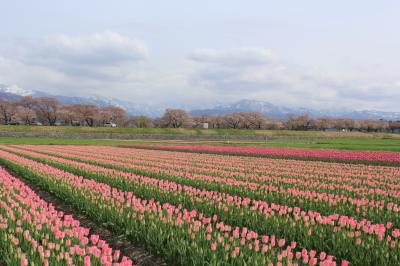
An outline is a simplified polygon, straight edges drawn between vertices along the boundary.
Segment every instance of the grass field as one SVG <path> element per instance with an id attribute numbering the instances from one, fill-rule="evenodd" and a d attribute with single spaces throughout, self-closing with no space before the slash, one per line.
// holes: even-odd
<path id="1" fill-rule="evenodd" d="M 333 138 L 329 139 L 323 138 L 307 138 L 297 139 L 293 138 L 283 139 L 270 139 L 266 141 L 244 140 L 238 140 L 222 141 L 218 140 L 214 141 L 200 141 L 196 140 L 190 141 L 169 140 L 171 141 L 159 140 L 119 140 L 97 139 L 62 138 L 30 138 L 0 137 L 0 144 L 49 144 L 72 145 L 110 145 L 133 144 L 173 144 L 198 145 L 221 145 L 244 146 L 271 147 L 286 147 L 307 148 L 355 150 L 386 151 L 400 151 L 400 139 L 392 138 Z"/>
<path id="2" fill-rule="evenodd" d="M 192 135 L 196 135 L 200 136 L 205 135 L 253 135 L 276 136 L 303 136 L 327 138 L 396 138 L 400 139 L 400 134 L 382 133 L 376 133 L 372 132 L 368 133 L 360 132 L 333 132 L 311 131 L 300 131 L 278 130 L 261 130 L 215 129 L 202 129 L 198 128 L 194 129 L 180 128 L 176 129 L 172 128 L 118 128 L 96 127 L 84 127 L 62 126 L 36 126 L 14 125 L 0 125 L 0 132 L 20 132 L 43 133 L 110 133 L 133 134 L 169 134 Z"/>
<path id="3" fill-rule="evenodd" d="M 76 145 L 110 145 L 133 144 L 165 144 L 212 145 L 250 146 L 265 147 L 284 147 L 307 148 L 357 150 L 386 151 L 400 151 L 400 134 L 380 133 L 346 132 L 293 131 L 283 130 L 244 130 L 222 129 L 183 129 L 161 128 L 116 128 L 94 127 L 79 127 L 61 126 L 57 127 L 43 126 L 10 126 L 0 125 L 0 132 L 9 132 L 38 133 L 42 134 L 51 133 L 80 133 L 82 134 L 89 133 L 93 134 L 100 133 L 165 135 L 175 135 L 174 138 L 179 139 L 179 136 L 190 136 L 191 140 L 129 140 L 107 139 L 73 138 L 47 138 L 25 137 L 0 137 L 0 144 L 53 144 Z M 250 136 L 249 138 L 237 139 L 232 138 L 234 135 L 246 135 Z M 255 135 L 260 135 L 265 136 L 264 140 L 250 138 Z M 202 136 L 207 136 L 207 139 L 202 139 Z M 214 140 L 212 136 L 216 136 Z M 222 136 L 226 136 L 225 140 Z"/>

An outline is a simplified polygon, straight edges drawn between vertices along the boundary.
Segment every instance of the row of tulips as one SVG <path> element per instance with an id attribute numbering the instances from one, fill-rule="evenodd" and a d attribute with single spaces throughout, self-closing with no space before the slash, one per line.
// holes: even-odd
<path id="1" fill-rule="evenodd" d="M 74 146 L 71 154 L 92 155 L 106 159 L 127 163 L 133 165 L 150 166 L 156 163 L 159 168 L 202 174 L 231 178 L 242 180 L 248 180 L 262 184 L 266 183 L 287 188 L 292 187 L 300 189 L 307 188 L 333 194 L 339 193 L 351 197 L 364 197 L 376 200 L 390 200 L 400 203 L 400 185 L 398 181 L 400 174 L 400 169 L 396 167 L 382 167 L 360 166 L 340 164 L 321 164 L 310 162 L 293 161 L 262 159 L 256 164 L 249 163 L 257 160 L 249 160 L 245 157 L 235 157 L 200 155 L 195 156 L 187 154 L 155 151 L 100 147 L 92 147 L 84 150 L 78 146 Z M 39 150 L 46 151 L 56 151 L 57 147 L 40 147 Z M 64 155 L 68 154 L 70 147 L 63 147 Z M 35 149 L 34 146 L 27 146 L 28 149 Z M 228 165 L 233 160 L 235 164 Z"/>
<path id="2" fill-rule="evenodd" d="M 317 167 L 321 174 L 332 176 L 338 176 L 337 169 L 332 169 L 332 165 L 335 168 L 341 168 L 343 173 L 351 172 L 361 176 L 370 175 L 375 178 L 379 177 L 382 172 L 388 175 L 399 174 L 399 169 L 392 167 L 380 167 L 361 165 L 357 165 L 337 163 L 317 162 L 310 161 L 276 160 L 267 158 L 257 157 L 235 156 L 197 153 L 188 155 L 187 153 L 156 150 L 142 149 L 130 149 L 106 146 L 77 146 L 41 145 L 42 148 L 66 149 L 73 148 L 74 151 L 79 151 L 99 153 L 110 153 L 114 156 L 133 158 L 144 161 L 143 155 L 147 159 L 156 160 L 159 162 L 171 162 L 171 158 L 179 158 L 181 164 L 187 163 L 199 165 L 203 167 L 213 168 L 215 167 L 226 170 L 231 171 L 235 169 L 239 172 L 245 172 L 249 170 L 263 173 L 273 167 L 279 167 L 281 171 L 287 169 L 289 173 L 296 171 L 297 168 L 302 167 L 301 172 L 304 171 L 314 173 Z M 19 145 L 26 147 L 35 147 L 35 145 Z M 386 177 L 383 181 L 387 181 Z"/>
<path id="3" fill-rule="evenodd" d="M 211 146 L 203 145 L 205 146 L 183 145 L 123 145 L 130 147 L 145 148 L 177 151 L 200 152 L 212 153 L 233 154 L 237 154 L 257 156 L 269 156 L 273 157 L 296 158 L 325 159 L 335 161 L 351 161 L 374 162 L 387 162 L 396 164 L 400 164 L 400 152 L 378 151 L 352 151 L 328 149 L 316 149 L 294 148 L 272 148 L 250 147 L 228 146 Z"/>
<path id="4" fill-rule="evenodd" d="M 87 179 L 59 169 L 4 151 L 0 151 L 1 162 L 16 172 L 30 178 L 38 184 L 85 212 L 96 221 L 107 224 L 115 229 L 124 232 L 132 241 L 142 243 L 148 248 L 164 257 L 167 262 L 177 265 L 264 265 L 272 264 L 281 265 L 296 265 L 300 264 L 313 265 L 337 265 L 333 257 L 323 252 L 318 253 L 313 250 L 300 249 L 295 242 L 289 242 L 284 239 L 278 239 L 273 235 L 261 235 L 244 227 L 226 224 L 218 219 L 217 215 L 209 217 L 194 210 L 188 210 L 180 205 L 175 206 L 168 203 L 161 203 L 152 199 L 148 200 L 141 199 L 131 192 L 125 192 L 112 187 L 106 184 Z M 347 261 L 343 260 L 341 265 L 348 265 Z"/>
<path id="5" fill-rule="evenodd" d="M 0 247 L 1 261 L 8 265 L 83 265 L 87 266 L 94 265 L 132 265 L 132 261 L 126 257 L 120 258 L 120 252 L 111 248 L 104 240 L 99 239 L 99 235 L 89 235 L 89 229 L 80 226 L 80 222 L 76 220 L 70 215 L 66 215 L 62 212 L 57 210 L 50 204 L 43 200 L 21 181 L 7 172 L 4 168 L 0 167 Z"/>
<path id="6" fill-rule="evenodd" d="M 368 249 L 380 250 L 384 253 L 395 254 L 395 250 L 398 245 L 397 238 L 400 233 L 399 228 L 392 228 L 393 224 L 387 221 L 386 225 L 378 224 L 373 224 L 369 221 L 364 220 L 360 221 L 350 217 L 335 215 L 323 216 L 316 212 L 302 210 L 297 207 L 291 207 L 243 198 L 213 191 L 201 190 L 188 186 L 183 186 L 171 181 L 140 176 L 120 171 L 29 151 L 23 151 L 10 147 L 1 147 L 7 150 L 54 166 L 113 186 L 120 189 L 128 190 L 143 198 L 153 198 L 158 201 L 179 204 L 189 209 L 194 209 L 210 216 L 217 213 L 221 220 L 227 223 L 256 228 L 258 233 L 274 234 L 278 237 L 296 240 L 298 244 L 309 249 L 322 247 L 337 257 L 343 257 L 352 261 L 366 262 L 379 261 L 379 257 L 375 258 L 376 254 L 372 252 L 370 257 L 364 255 Z M 353 249 L 348 249 L 348 245 L 354 245 Z"/>
<path id="7" fill-rule="evenodd" d="M 277 186 L 303 188 L 314 188 L 319 191 L 335 194 L 339 192 L 350 197 L 364 197 L 377 200 L 389 198 L 394 201 L 400 201 L 400 185 L 398 181 L 400 174 L 400 169 L 395 167 L 378 167 L 336 164 L 306 162 L 264 159 L 258 160 L 249 160 L 245 157 L 237 157 L 215 156 L 200 154 L 188 156 L 188 154 L 145 150 L 98 147 L 91 147 L 84 150 L 78 146 L 72 147 L 63 147 L 64 155 L 89 155 L 131 164 L 132 165 L 147 166 L 155 164 L 160 168 L 188 172 L 231 178 L 242 180 L 248 180 L 259 183 L 271 183 Z M 47 147 L 23 146 L 22 148 L 45 152 L 55 152 L 61 147 Z"/>
<path id="8" fill-rule="evenodd" d="M 343 195 L 326 193 L 310 190 L 279 186 L 275 186 L 272 184 L 262 184 L 254 182 L 238 180 L 234 178 L 230 178 L 198 174 L 191 172 L 184 172 L 171 169 L 167 169 L 159 168 L 156 164 L 152 166 L 145 166 L 135 165 L 133 166 L 129 163 L 107 158 L 102 155 L 86 154 L 79 154 L 68 152 L 65 147 L 62 152 L 52 152 L 51 154 L 65 158 L 102 166 L 110 168 L 123 170 L 158 178 L 171 180 L 179 183 L 183 185 L 187 185 L 202 189 L 214 190 L 231 194 L 243 197 L 249 197 L 253 199 L 276 203 L 277 204 L 303 208 L 301 209 L 317 211 L 323 215 L 329 215 L 333 213 L 350 216 L 359 219 L 366 219 L 370 220 L 374 223 L 385 223 L 392 220 L 396 227 L 400 227 L 400 222 L 398 218 L 398 214 L 400 207 L 395 203 L 389 201 L 381 200 L 377 201 L 366 198 L 354 198 Z"/>

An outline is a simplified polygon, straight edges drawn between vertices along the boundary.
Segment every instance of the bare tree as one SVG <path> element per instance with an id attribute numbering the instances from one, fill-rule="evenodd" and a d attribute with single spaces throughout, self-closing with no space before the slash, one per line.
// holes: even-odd
<path id="1" fill-rule="evenodd" d="M 326 130 L 326 129 L 331 128 L 333 124 L 331 120 L 332 119 L 321 117 L 323 118 L 312 119 L 311 123 L 313 128 L 317 130 L 327 131 Z"/>
<path id="2" fill-rule="evenodd" d="M 189 117 L 186 111 L 181 109 L 166 109 L 164 114 L 162 118 L 162 122 L 165 127 L 179 128 L 184 126 L 187 122 L 188 124 Z"/>
<path id="3" fill-rule="evenodd" d="M 240 118 L 239 128 L 250 129 L 252 126 L 251 116 L 250 113 L 245 112 L 241 112 L 236 114 L 241 117 Z"/>
<path id="4" fill-rule="evenodd" d="M 290 130 L 296 130 L 298 127 L 298 122 L 294 116 L 290 115 L 285 122 L 285 127 Z"/>
<path id="5" fill-rule="evenodd" d="M 210 124 L 211 124 L 212 117 L 211 117 L 207 115 L 198 115 L 200 116 L 195 116 L 191 117 L 192 126 L 195 128 L 202 127 L 203 125 L 203 123 L 208 123 L 211 128 Z"/>
<path id="6" fill-rule="evenodd" d="M 224 124 L 224 117 L 222 116 L 210 116 L 209 119 L 209 128 L 223 128 Z"/>
<path id="7" fill-rule="evenodd" d="M 77 104 L 72 106 L 76 115 L 76 116 L 79 120 L 83 122 L 84 125 L 90 126 L 94 126 L 96 121 L 97 118 L 98 120 L 100 110 L 99 109 L 96 105 L 92 104 Z"/>
<path id="8" fill-rule="evenodd" d="M 346 123 L 345 119 L 341 118 L 337 118 L 339 119 L 335 119 L 333 123 L 335 128 L 340 131 L 341 130 L 346 129 Z"/>
<path id="9" fill-rule="evenodd" d="M 120 126 L 124 126 L 126 117 L 126 114 L 125 110 L 119 107 L 113 106 L 107 106 L 109 107 L 102 108 L 100 111 L 100 115 L 102 124 L 111 122 L 116 124 Z"/>
<path id="10" fill-rule="evenodd" d="M 238 129 L 240 126 L 241 121 L 242 123 L 242 116 L 238 113 L 233 113 L 224 116 L 224 123 L 227 128 Z"/>
<path id="11" fill-rule="evenodd" d="M 60 104 L 56 99 L 48 97 L 43 97 L 35 99 L 34 103 L 34 107 L 36 111 L 38 118 L 50 125 L 54 125 L 56 123 L 58 115 L 58 110 L 60 106 Z"/>
<path id="12" fill-rule="evenodd" d="M 74 125 L 72 124 L 76 121 L 80 121 L 80 117 L 78 115 L 76 111 L 76 105 L 74 104 L 70 105 L 62 105 L 58 112 L 59 114 L 59 118 L 63 120 L 66 125 Z M 80 126 L 80 123 L 79 124 Z"/>
<path id="13" fill-rule="evenodd" d="M 392 133 L 396 131 L 396 130 L 400 130 L 400 121 L 389 121 L 388 124 L 388 128 Z"/>
<path id="14" fill-rule="evenodd" d="M 37 119 L 37 114 L 35 108 L 36 100 L 31 96 L 25 96 L 21 98 L 17 101 L 18 108 L 17 106 L 17 115 L 19 120 L 25 124 L 32 124 L 35 119 Z"/>
<path id="15" fill-rule="evenodd" d="M 290 115 L 286 121 L 286 128 L 290 130 L 307 130 L 310 128 L 311 124 L 311 120 L 308 114 L 304 114 L 296 117 Z"/>
<path id="16" fill-rule="evenodd" d="M 23 123 L 27 125 L 29 125 L 33 123 L 36 118 L 37 118 L 36 113 L 33 109 L 21 106 L 18 106 L 17 109 L 16 117 Z"/>
<path id="17" fill-rule="evenodd" d="M 34 110 L 35 108 L 36 100 L 31 96 L 25 96 L 21 98 L 17 101 L 17 104 L 22 107 Z"/>
<path id="18" fill-rule="evenodd" d="M 0 109 L 1 119 L 4 124 L 6 124 L 12 121 L 12 120 L 16 114 L 17 113 L 16 102 L 12 100 L 9 100 L 0 98 Z"/>
<path id="19" fill-rule="evenodd" d="M 261 113 L 257 112 L 249 112 L 248 114 L 247 112 L 244 118 L 244 119 L 248 120 L 249 128 L 256 129 L 261 129 L 264 127 L 266 120 L 264 116 Z"/>
<path id="20" fill-rule="evenodd" d="M 286 121 L 282 121 L 264 117 L 261 113 L 253 112 L 240 112 L 217 116 L 205 115 L 190 117 L 185 110 L 179 109 L 167 109 L 162 117 L 153 120 L 145 116 L 131 116 L 127 118 L 123 108 L 112 106 L 101 108 L 93 104 L 85 104 L 61 105 L 56 99 L 48 97 L 35 98 L 29 96 L 16 100 L 0 99 L 0 121 L 5 124 L 12 122 L 15 119 L 26 124 L 31 124 L 36 118 L 46 124 L 54 125 L 57 119 L 61 119 L 70 125 L 79 120 L 79 125 L 84 125 L 93 126 L 110 122 L 115 123 L 121 126 L 130 126 L 143 128 L 152 126 L 159 127 L 171 127 L 175 128 L 186 127 L 199 127 L 204 123 L 208 123 L 209 128 L 258 129 L 280 129 L 301 130 L 316 129 L 324 131 L 329 128 L 334 127 L 339 130 L 345 129 L 351 131 L 355 130 L 372 131 L 394 131 L 400 128 L 400 121 L 388 121 L 372 119 L 356 120 L 345 118 L 332 119 L 324 117 L 311 119 L 307 114 L 296 116 L 289 116 Z"/>
<path id="21" fill-rule="evenodd" d="M 349 130 L 350 132 L 354 130 L 357 126 L 357 122 L 355 120 L 351 119 L 344 119 L 344 124 L 345 128 Z"/>
<path id="22" fill-rule="evenodd" d="M 271 130 L 275 130 L 284 129 L 285 127 L 285 126 L 284 122 L 271 118 L 266 118 L 264 123 L 264 127 L 263 128 Z"/>
<path id="23" fill-rule="evenodd" d="M 361 120 L 359 121 L 360 127 L 360 129 L 369 132 L 375 132 L 382 131 L 388 127 L 386 124 L 386 122 L 381 120 L 365 119 L 366 120 Z"/>

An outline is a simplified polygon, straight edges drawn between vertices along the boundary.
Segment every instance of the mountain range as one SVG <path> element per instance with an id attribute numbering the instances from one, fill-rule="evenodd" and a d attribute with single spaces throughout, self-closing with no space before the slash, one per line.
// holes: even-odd
<path id="1" fill-rule="evenodd" d="M 360 111 L 354 110 L 329 110 L 305 108 L 291 108 L 273 104 L 265 101 L 244 99 L 233 103 L 217 105 L 211 108 L 203 109 L 195 109 L 189 110 L 190 114 L 195 115 L 220 115 L 238 112 L 259 112 L 266 116 L 278 119 L 284 119 L 291 115 L 308 114 L 313 117 L 343 117 L 357 119 L 380 119 L 396 121 L 400 119 L 400 112 L 389 112 L 373 110 L 364 110 Z M 162 115 L 165 108 L 149 104 L 138 103 L 122 100 L 95 95 L 88 97 L 67 96 L 50 94 L 43 92 L 23 89 L 17 86 L 9 86 L 0 84 L 0 98 L 13 99 L 15 100 L 24 96 L 41 97 L 51 97 L 55 98 L 64 104 L 95 104 L 102 107 L 111 105 L 120 107 L 126 110 L 127 113 L 133 115 L 146 115 L 152 117 L 158 117 Z"/>
<path id="2" fill-rule="evenodd" d="M 291 115 L 296 116 L 296 115 L 307 114 L 313 117 L 326 117 L 341 118 L 364 119 L 400 120 L 400 112 L 389 112 L 373 110 L 361 110 L 363 111 L 341 109 L 341 110 L 318 109 L 306 108 L 293 108 L 276 105 L 265 101 L 244 99 L 231 104 L 219 105 L 209 109 L 204 109 L 192 110 L 190 114 L 197 115 L 220 115 L 238 112 L 259 112 L 266 116 L 278 119 L 285 119 Z"/>
<path id="3" fill-rule="evenodd" d="M 41 91 L 26 90 L 16 86 L 9 86 L 0 84 L 0 98 L 13 99 L 13 100 L 18 99 L 24 96 L 41 97 L 51 97 L 57 99 L 60 103 L 65 104 L 94 104 L 101 107 L 112 106 L 117 106 L 123 108 L 128 114 L 137 115 L 146 115 L 152 117 L 156 117 L 162 115 L 164 109 L 159 107 L 147 104 L 130 102 L 113 98 L 110 98 L 97 95 L 93 95 L 89 97 L 85 97 L 69 96 L 49 94 Z"/>

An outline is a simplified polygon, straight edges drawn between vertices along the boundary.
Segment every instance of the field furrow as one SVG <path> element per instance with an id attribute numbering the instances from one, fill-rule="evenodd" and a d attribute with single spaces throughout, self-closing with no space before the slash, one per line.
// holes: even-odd
<path id="1" fill-rule="evenodd" d="M 62 152 L 57 151 L 57 147 L 42 147 L 32 148 L 36 151 L 92 164 L 131 172 L 148 176 L 176 181 L 181 184 L 193 186 L 200 189 L 204 188 L 265 201 L 272 202 L 277 204 L 300 207 L 307 210 L 317 211 L 324 215 L 328 215 L 334 213 L 350 216 L 360 219 L 367 219 L 377 223 L 383 223 L 386 221 L 395 221 L 397 226 L 399 207 L 397 201 L 393 201 L 393 197 L 384 194 L 377 197 L 376 194 L 383 189 L 375 187 L 368 190 L 367 196 L 350 197 L 343 189 L 336 189 L 330 193 L 318 190 L 319 186 L 310 189 L 306 185 L 303 189 L 295 186 L 285 186 L 280 183 L 275 184 L 272 182 L 261 183 L 257 182 L 251 177 L 243 179 L 214 175 L 207 175 L 199 173 L 195 171 L 183 171 L 172 167 L 167 169 L 159 167 L 156 163 L 148 165 L 136 164 L 133 162 L 125 162 L 120 160 L 112 154 L 119 153 L 120 149 L 109 148 L 109 155 L 98 153 L 80 151 L 74 152 L 75 147 L 63 147 Z M 399 176 L 398 168 L 393 167 L 383 167 L 383 171 L 391 172 L 392 180 Z M 371 176 L 365 177 L 373 182 L 382 178 L 377 175 Z"/>
<path id="2" fill-rule="evenodd" d="M 140 244 L 153 254 L 161 256 L 167 263 L 174 265 L 246 265 L 297 265 L 333 265 L 350 263 L 354 265 L 400 265 L 400 247 L 397 240 L 400 235 L 400 167 L 388 166 L 278 159 L 226 155 L 98 146 L 21 145 L 0 146 L 0 162 L 12 170 L 71 205 L 78 211 L 86 213 L 93 222 L 104 225 L 118 234 L 124 235 L 132 244 Z"/>
<path id="3" fill-rule="evenodd" d="M 380 256 L 378 252 L 370 258 L 365 258 L 364 253 L 371 248 L 375 250 L 392 250 L 396 244 L 392 241 L 399 233 L 397 212 L 393 211 L 393 221 L 386 216 L 382 217 L 383 209 L 376 208 L 376 214 L 384 223 L 374 223 L 373 221 L 350 216 L 341 215 L 334 212 L 324 215 L 314 210 L 305 209 L 295 206 L 281 205 L 275 202 L 259 200 L 251 197 L 242 197 L 236 194 L 231 194 L 210 189 L 194 187 L 180 181 L 184 180 L 188 181 L 187 177 L 172 179 L 165 178 L 161 175 L 155 178 L 146 176 L 136 175 L 130 172 L 64 158 L 62 155 L 66 153 L 68 156 L 80 154 L 90 158 L 94 153 L 89 152 L 85 154 L 81 151 L 76 153 L 69 153 L 67 147 L 57 156 L 45 154 L 51 152 L 58 154 L 54 148 L 43 149 L 43 146 L 35 149 L 41 152 L 35 152 L 33 147 L 22 147 L 18 146 L 10 147 L 2 146 L 3 149 L 59 168 L 112 186 L 119 189 L 132 192 L 143 199 L 154 199 L 162 203 L 169 203 L 182 206 L 189 209 L 194 209 L 206 215 L 211 216 L 217 214 L 220 220 L 226 223 L 252 228 L 259 234 L 273 234 L 278 237 L 295 240 L 299 246 L 309 249 L 329 250 L 331 254 L 338 258 L 345 258 L 351 261 L 379 261 Z M 355 246 L 351 251 L 347 248 L 351 245 Z M 120 156 L 127 157 L 120 154 L 113 159 Z M 95 154 L 102 156 L 100 152 Z"/>
<path id="4" fill-rule="evenodd" d="M 137 197 L 131 192 L 121 191 L 106 184 L 83 178 L 38 162 L 33 161 L 4 151 L 0 151 L 2 162 L 15 171 L 31 178 L 78 208 L 85 211 L 98 222 L 107 223 L 123 230 L 134 241 L 143 242 L 150 249 L 160 254 L 168 261 L 178 265 L 199 265 L 212 264 L 224 262 L 233 265 L 261 265 L 269 262 L 276 263 L 281 260 L 286 264 L 290 261 L 301 263 L 309 263 L 314 264 L 321 260 L 323 265 L 331 264 L 334 258 L 323 253 L 319 254 L 312 250 L 300 249 L 294 242 L 283 239 L 278 239 L 274 236 L 260 235 L 254 231 L 234 225 L 227 225 L 219 220 L 217 215 L 209 217 L 194 210 L 187 210 L 181 206 L 177 206 L 152 200 L 145 200 Z"/>
<path id="5" fill-rule="evenodd" d="M 43 200 L 32 190 L 21 181 L 7 172 L 4 168 L 0 167 L 0 247 L 1 261 L 8 265 L 108 265 L 114 263 L 114 265 L 132 265 L 132 260 L 126 257 L 120 258 L 120 251 L 112 249 L 107 242 L 103 240 L 97 235 L 90 233 L 90 228 L 82 227 L 80 221 L 58 210 L 51 204 Z"/>

